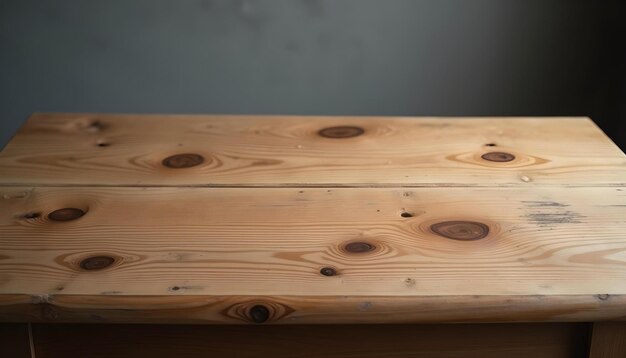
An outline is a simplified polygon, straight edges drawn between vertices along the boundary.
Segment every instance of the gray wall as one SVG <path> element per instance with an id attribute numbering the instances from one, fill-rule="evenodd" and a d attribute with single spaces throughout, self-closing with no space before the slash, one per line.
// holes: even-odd
<path id="1" fill-rule="evenodd" d="M 0 0 L 0 143 L 9 138 L 27 116 L 35 111 L 109 112 L 337 114 L 404 115 L 593 115 L 616 139 L 624 128 L 610 121 L 616 114 L 615 104 L 606 98 L 608 92 L 624 88 L 611 82 L 615 60 L 605 36 L 613 30 L 605 20 L 614 11 L 590 2 L 534 0 L 455 0 L 410 1 L 322 0 L 313 1 L 275 0 L 248 1 L 214 0 L 178 1 L 150 0 L 64 1 Z"/>

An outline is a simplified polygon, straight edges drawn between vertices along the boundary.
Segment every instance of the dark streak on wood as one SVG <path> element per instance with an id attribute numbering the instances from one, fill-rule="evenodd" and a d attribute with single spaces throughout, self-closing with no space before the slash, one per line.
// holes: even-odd
<path id="1" fill-rule="evenodd" d="M 555 224 L 562 224 L 581 223 L 580 219 L 584 218 L 583 216 L 577 213 L 570 211 L 560 212 L 550 213 L 544 212 L 530 213 L 524 216 L 534 223 L 540 226 Z"/>
<path id="2" fill-rule="evenodd" d="M 569 204 L 565 204 L 553 201 L 522 201 L 523 204 L 529 207 L 566 207 L 570 206 Z"/>

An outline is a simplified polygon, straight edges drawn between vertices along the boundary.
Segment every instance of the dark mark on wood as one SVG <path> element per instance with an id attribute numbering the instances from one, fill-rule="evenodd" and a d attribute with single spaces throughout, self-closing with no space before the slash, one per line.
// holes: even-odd
<path id="1" fill-rule="evenodd" d="M 497 162 L 507 162 L 511 161 L 515 159 L 515 156 L 509 153 L 501 152 L 490 152 L 482 155 L 481 158 L 488 161 Z"/>
<path id="2" fill-rule="evenodd" d="M 33 219 L 37 218 L 41 216 L 41 213 L 39 212 L 29 212 L 22 215 L 22 218 L 27 219 Z"/>
<path id="3" fill-rule="evenodd" d="M 262 305 L 254 305 L 254 306 L 250 308 L 249 313 L 250 318 L 253 322 L 258 323 L 263 323 L 267 321 L 269 319 L 270 315 L 270 311 L 266 306 Z"/>
<path id="4" fill-rule="evenodd" d="M 320 271 L 321 274 L 325 276 L 335 276 L 337 273 L 336 269 L 335 269 L 331 267 L 323 267 Z"/>
<path id="5" fill-rule="evenodd" d="M 104 291 L 100 293 L 103 295 L 118 295 L 124 293 L 121 291 L 111 290 L 113 291 Z"/>
<path id="6" fill-rule="evenodd" d="M 110 266 L 110 265 L 114 263 L 115 259 L 111 257 L 107 256 L 93 256 L 95 257 L 90 257 L 80 262 L 80 267 L 84 270 L 90 270 L 88 271 L 96 270 L 100 270 Z"/>
<path id="7" fill-rule="evenodd" d="M 96 142 L 96 145 L 100 147 L 107 147 L 111 145 L 111 143 L 105 140 L 101 139 Z"/>
<path id="8" fill-rule="evenodd" d="M 328 138 L 346 138 L 355 137 L 361 135 L 365 132 L 362 128 L 354 126 L 338 126 L 332 127 L 322 129 L 317 133 L 321 136 Z"/>
<path id="9" fill-rule="evenodd" d="M 438 235 L 451 239 L 463 241 L 470 241 L 482 239 L 488 235 L 489 231 L 489 227 L 482 223 L 470 221 L 446 221 L 431 225 L 431 230 Z"/>
<path id="10" fill-rule="evenodd" d="M 401 217 L 408 218 L 413 217 L 413 214 L 409 212 L 405 212 L 407 211 L 401 213 Z"/>
<path id="11" fill-rule="evenodd" d="M 375 249 L 375 246 L 369 243 L 365 242 L 352 242 L 345 245 L 345 250 L 350 253 L 363 253 L 371 251 Z"/>
<path id="12" fill-rule="evenodd" d="M 522 201 L 522 203 L 529 207 L 566 207 L 570 206 L 568 204 L 564 204 L 553 201 Z"/>
<path id="13" fill-rule="evenodd" d="M 77 219 L 86 214 L 83 210 L 76 208 L 63 208 L 54 211 L 48 214 L 48 219 L 55 221 L 69 221 Z"/>
<path id="14" fill-rule="evenodd" d="M 416 125 L 420 127 L 439 128 L 443 128 L 451 126 L 451 124 L 449 123 L 420 123 Z"/>
<path id="15" fill-rule="evenodd" d="M 608 300 L 610 296 L 609 294 L 599 294 L 595 296 L 599 299 L 599 300 L 604 301 Z"/>
<path id="16" fill-rule="evenodd" d="M 584 217 L 577 213 L 570 211 L 563 211 L 561 212 L 540 212 L 530 213 L 525 216 L 527 218 L 531 221 L 540 226 L 547 226 L 555 224 L 562 224 L 581 223 L 580 219 Z"/>
<path id="17" fill-rule="evenodd" d="M 190 153 L 179 154 L 170 156 L 162 160 L 162 164 L 167 167 L 176 169 L 193 167 L 202 164 L 205 158 L 198 154 Z"/>

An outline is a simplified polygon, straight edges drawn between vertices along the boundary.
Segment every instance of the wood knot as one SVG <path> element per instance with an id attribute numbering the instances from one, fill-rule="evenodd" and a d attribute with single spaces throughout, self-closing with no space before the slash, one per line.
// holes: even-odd
<path id="1" fill-rule="evenodd" d="M 77 219 L 85 215 L 85 211 L 77 208 L 61 208 L 63 209 L 58 209 L 48 214 L 48 219 L 55 221 L 69 221 Z"/>
<path id="2" fill-rule="evenodd" d="M 94 256 L 85 259 L 81 261 L 79 265 L 81 269 L 91 271 L 96 270 L 100 270 L 108 267 L 115 262 L 115 258 L 108 256 Z"/>
<path id="3" fill-rule="evenodd" d="M 237 303 L 223 310 L 220 313 L 228 317 L 236 319 L 244 322 L 261 323 L 280 320 L 295 311 L 292 308 L 286 305 L 277 302 L 267 301 L 263 302 L 255 301 L 245 302 Z"/>
<path id="4" fill-rule="evenodd" d="M 515 156 L 512 154 L 504 152 L 490 152 L 482 155 L 481 158 L 488 161 L 497 162 L 509 162 L 514 160 Z"/>
<path id="5" fill-rule="evenodd" d="M 469 241 L 478 240 L 486 237 L 489 232 L 489 227 L 483 223 L 468 221 L 445 221 L 447 222 L 442 222 L 431 225 L 431 230 L 438 235 L 451 239 L 465 241 Z"/>
<path id="6" fill-rule="evenodd" d="M 198 154 L 192 153 L 185 153 L 173 155 L 163 159 L 162 164 L 166 167 L 178 169 L 181 168 L 187 168 L 196 166 L 202 164 L 204 161 L 204 157 Z"/>
<path id="7" fill-rule="evenodd" d="M 335 268 L 331 267 L 324 267 L 320 269 L 320 274 L 321 274 L 325 276 L 333 276 L 337 275 L 337 272 Z"/>
<path id="8" fill-rule="evenodd" d="M 262 305 L 253 305 L 249 310 L 248 314 L 251 320 L 255 323 L 263 323 L 267 321 L 269 319 L 270 315 L 270 311 L 266 306 Z"/>
<path id="9" fill-rule="evenodd" d="M 355 137 L 361 135 L 365 132 L 363 128 L 354 126 L 336 126 L 334 127 L 330 127 L 322 129 L 317 133 L 321 136 L 328 138 L 346 138 Z"/>
<path id="10" fill-rule="evenodd" d="M 346 252 L 359 254 L 357 253 L 364 253 L 372 251 L 376 248 L 375 246 L 369 243 L 365 242 L 352 242 L 345 245 L 344 248 Z"/>

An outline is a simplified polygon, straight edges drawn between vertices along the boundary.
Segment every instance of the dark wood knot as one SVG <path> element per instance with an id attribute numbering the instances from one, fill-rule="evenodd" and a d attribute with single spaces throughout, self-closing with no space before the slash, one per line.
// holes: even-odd
<path id="1" fill-rule="evenodd" d="M 107 256 L 94 256 L 85 259 L 80 262 L 80 267 L 84 270 L 100 270 L 108 267 L 115 262 L 114 258 Z"/>
<path id="2" fill-rule="evenodd" d="M 48 214 L 48 219 L 55 221 L 69 221 L 77 219 L 85 215 L 85 211 L 77 208 L 61 208 L 63 209 L 58 209 Z"/>
<path id="3" fill-rule="evenodd" d="M 251 307 L 248 313 L 251 320 L 255 323 L 263 323 L 267 321 L 269 319 L 270 315 L 270 311 L 266 306 L 262 305 L 253 305 L 255 306 Z"/>
<path id="4" fill-rule="evenodd" d="M 320 269 L 320 273 L 325 276 L 335 276 L 337 273 L 336 269 L 332 267 L 322 267 L 324 268 Z"/>
<path id="5" fill-rule="evenodd" d="M 198 154 L 192 153 L 185 153 L 173 155 L 163 159 L 162 164 L 167 167 L 176 169 L 193 167 L 202 164 L 204 161 L 204 157 Z"/>
<path id="6" fill-rule="evenodd" d="M 361 135 L 365 132 L 363 128 L 354 126 L 336 126 L 334 127 L 330 127 L 322 129 L 317 133 L 321 136 L 328 138 L 346 138 L 355 137 Z"/>
<path id="7" fill-rule="evenodd" d="M 512 154 L 504 152 L 490 152 L 482 155 L 481 158 L 488 161 L 497 162 L 507 162 L 511 161 L 515 159 L 515 156 Z"/>
<path id="8" fill-rule="evenodd" d="M 371 251 L 375 249 L 375 246 L 369 243 L 365 242 L 352 242 L 345 245 L 345 250 L 350 253 L 363 253 Z"/>
<path id="9" fill-rule="evenodd" d="M 438 235 L 451 239 L 465 241 L 479 240 L 487 236 L 489 232 L 489 227 L 483 223 L 468 221 L 445 221 L 447 222 L 442 222 L 431 225 L 431 230 Z"/>

